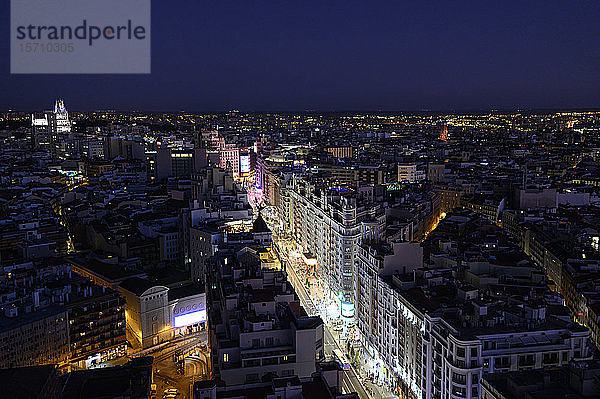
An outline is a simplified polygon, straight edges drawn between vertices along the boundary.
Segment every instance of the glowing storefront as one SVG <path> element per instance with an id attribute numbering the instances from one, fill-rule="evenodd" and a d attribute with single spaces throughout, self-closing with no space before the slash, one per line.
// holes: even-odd
<path id="1" fill-rule="evenodd" d="M 176 337 L 190 334 L 199 333 L 199 342 L 207 342 L 207 333 L 206 296 L 201 286 L 193 283 L 184 283 L 168 286 L 156 285 L 142 278 L 134 277 L 122 282 L 119 289 L 126 299 L 127 338 L 134 347 L 147 348 Z"/>

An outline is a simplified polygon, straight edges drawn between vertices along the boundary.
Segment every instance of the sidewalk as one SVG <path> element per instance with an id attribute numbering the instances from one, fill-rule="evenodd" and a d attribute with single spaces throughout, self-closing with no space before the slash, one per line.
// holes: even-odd
<path id="1" fill-rule="evenodd" d="M 305 279 L 300 279 L 302 285 L 309 294 L 317 311 L 326 324 L 331 327 L 331 320 L 335 318 L 327 311 L 327 307 L 330 307 L 332 302 L 325 294 L 323 285 L 318 283 L 314 277 L 309 278 L 310 285 L 307 288 Z M 368 371 L 365 367 L 364 354 L 359 357 L 359 364 L 353 368 L 369 394 L 374 398 L 380 399 L 390 399 L 398 397 L 389 389 L 384 385 L 373 383 L 367 379 Z M 350 355 L 347 350 L 347 340 L 341 336 L 341 332 L 332 330 L 332 336 L 338 347 L 342 349 L 349 359 Z M 294 271 L 299 270 L 295 268 Z"/>
<path id="2" fill-rule="evenodd" d="M 334 319 L 333 315 L 329 315 L 327 309 L 331 301 L 326 294 L 322 282 L 311 276 L 307 280 L 311 283 L 307 286 L 305 278 L 301 278 L 297 275 L 303 266 L 303 264 L 298 262 L 298 258 L 291 255 L 290 245 L 281 245 L 280 248 L 287 258 L 289 267 L 293 268 L 293 273 L 310 297 L 310 301 L 317 312 L 328 326 L 332 327 L 329 319 Z M 362 355 L 356 368 L 353 364 L 352 368 L 370 396 L 376 399 L 394 399 L 398 397 L 384 387 L 370 382 L 367 378 L 368 371 L 365 368 L 364 355 Z M 340 333 L 332 331 L 332 337 L 337 345 L 349 359 L 350 356 L 347 350 L 346 340 L 340 338 Z M 287 240 L 279 240 L 276 234 L 273 234 L 273 239 L 279 242 Z"/>

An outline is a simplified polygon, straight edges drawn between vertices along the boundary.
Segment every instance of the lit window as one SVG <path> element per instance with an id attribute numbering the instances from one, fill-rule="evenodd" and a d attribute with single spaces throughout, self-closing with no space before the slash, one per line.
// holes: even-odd
<path id="1" fill-rule="evenodd" d="M 229 361 L 229 355 L 228 353 L 224 353 L 223 356 L 223 362 L 226 363 Z"/>

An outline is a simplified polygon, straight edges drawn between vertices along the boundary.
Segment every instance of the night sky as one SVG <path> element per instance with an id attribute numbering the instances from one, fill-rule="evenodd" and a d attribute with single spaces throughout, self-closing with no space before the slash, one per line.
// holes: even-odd
<path id="1" fill-rule="evenodd" d="M 9 0 L 0 0 L 0 109 L 29 110 L 50 108 L 55 98 L 62 97 L 72 110 L 117 109 L 212 111 L 235 109 L 252 111 L 353 110 L 409 111 L 414 110 L 475 110 L 497 108 L 600 108 L 600 2 L 594 1 L 432 1 L 390 2 L 358 1 L 235 1 L 165 0 L 152 2 L 152 75 L 9 75 Z"/>

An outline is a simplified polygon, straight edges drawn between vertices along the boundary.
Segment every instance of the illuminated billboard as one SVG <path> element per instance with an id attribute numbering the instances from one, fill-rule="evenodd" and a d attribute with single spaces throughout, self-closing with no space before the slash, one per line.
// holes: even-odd
<path id="1" fill-rule="evenodd" d="M 250 155 L 248 154 L 244 155 L 241 155 L 240 158 L 240 173 L 249 173 L 250 171 Z"/>
<path id="2" fill-rule="evenodd" d="M 341 307 L 341 312 L 342 316 L 347 317 L 352 317 L 354 314 L 354 303 L 342 302 Z"/>
<path id="3" fill-rule="evenodd" d="M 200 310 L 177 316 L 174 317 L 174 327 L 177 328 L 186 326 L 206 321 L 207 317 L 206 313 L 206 309 L 200 309 Z"/>

